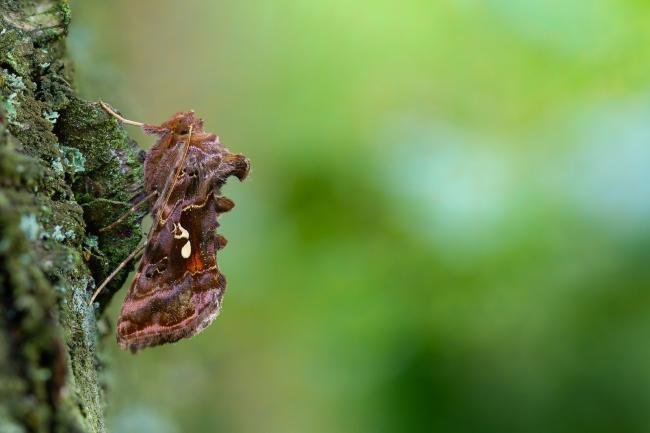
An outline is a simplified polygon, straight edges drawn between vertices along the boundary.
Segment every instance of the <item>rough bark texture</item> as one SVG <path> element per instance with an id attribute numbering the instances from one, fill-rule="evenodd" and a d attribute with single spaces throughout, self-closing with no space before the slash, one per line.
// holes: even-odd
<path id="1" fill-rule="evenodd" d="M 104 364 L 97 351 L 100 337 L 95 311 L 87 303 L 94 286 L 137 246 L 141 214 L 133 215 L 114 232 L 99 235 L 97 229 L 113 220 L 128 208 L 142 177 L 141 157 L 136 144 L 126 136 L 124 130 L 97 105 L 77 98 L 72 84 L 71 67 L 64 48 L 70 14 L 67 0 L 0 0 L 0 245 L 0 432 L 104 432 L 104 384 L 101 372 Z M 125 269 L 110 285 L 98 305 L 103 305 L 128 275 Z"/>

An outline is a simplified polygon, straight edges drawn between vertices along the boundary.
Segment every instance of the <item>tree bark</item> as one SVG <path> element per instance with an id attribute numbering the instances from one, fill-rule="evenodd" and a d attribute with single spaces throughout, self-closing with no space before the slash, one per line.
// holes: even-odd
<path id="1" fill-rule="evenodd" d="M 105 381 L 102 374 L 105 364 L 97 350 L 103 335 L 99 330 L 95 312 L 102 309 L 127 276 L 129 269 L 123 270 L 109 285 L 94 307 L 87 306 L 93 288 L 135 248 L 140 238 L 140 221 L 145 210 L 132 216 L 110 233 L 98 233 L 98 228 L 108 224 L 129 208 L 132 200 L 139 195 L 142 176 L 142 154 L 120 125 L 101 110 L 98 104 L 80 100 L 72 86 L 71 65 L 66 53 L 65 42 L 70 15 L 68 0 L 0 0 L 0 268 L 0 432 L 104 432 Z"/>

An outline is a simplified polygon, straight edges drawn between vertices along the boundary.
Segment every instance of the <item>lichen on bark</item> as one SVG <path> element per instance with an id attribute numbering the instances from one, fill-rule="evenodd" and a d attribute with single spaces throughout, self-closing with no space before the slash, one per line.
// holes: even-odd
<path id="1" fill-rule="evenodd" d="M 70 15 L 68 2 L 63 0 L 0 0 L 0 432 L 104 432 L 104 386 L 98 349 L 99 340 L 94 308 L 86 305 L 97 280 L 104 278 L 139 242 L 141 213 L 132 215 L 112 233 L 100 234 L 97 229 L 109 223 L 130 206 L 130 201 L 138 195 L 142 168 L 141 152 L 120 126 L 94 103 L 81 100 L 73 89 L 70 62 L 64 49 Z M 99 300 L 100 310 L 128 276 L 125 269 L 113 281 Z"/>

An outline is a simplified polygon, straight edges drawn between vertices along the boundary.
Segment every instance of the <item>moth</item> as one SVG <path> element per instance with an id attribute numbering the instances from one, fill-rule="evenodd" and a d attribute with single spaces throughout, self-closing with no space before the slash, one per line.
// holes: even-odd
<path id="1" fill-rule="evenodd" d="M 220 189 L 231 175 L 244 181 L 251 167 L 246 156 L 229 152 L 216 135 L 203 131 L 203 120 L 195 116 L 193 111 L 179 112 L 160 125 L 152 125 L 128 120 L 113 111 L 107 104 L 100 102 L 103 108 L 121 122 L 141 127 L 144 132 L 159 138 L 146 154 L 144 165 L 144 186 L 145 198 L 129 210 L 133 211 L 145 202 L 151 202 L 152 225 L 145 243 L 130 255 L 96 290 L 91 302 L 110 279 L 131 260 L 142 254 L 134 279 L 123 302 L 117 324 L 117 341 L 120 347 L 134 352 L 143 348 L 169 343 L 197 334 L 208 326 L 219 314 L 226 281 L 217 264 L 216 253 L 228 243 L 224 237 L 216 233 L 219 215 L 232 209 L 234 202 L 220 194 Z M 100 230 L 110 230 L 128 214 Z"/>

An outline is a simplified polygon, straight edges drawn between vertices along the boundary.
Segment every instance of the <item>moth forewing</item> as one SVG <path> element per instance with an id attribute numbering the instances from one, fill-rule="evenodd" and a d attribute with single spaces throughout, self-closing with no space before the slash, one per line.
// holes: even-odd
<path id="1" fill-rule="evenodd" d="M 177 113 L 161 125 L 138 124 L 147 133 L 158 135 L 159 139 L 147 153 L 145 160 L 145 193 L 158 196 L 150 211 L 154 218 L 137 272 L 123 303 L 117 325 L 117 339 L 120 347 L 134 351 L 147 347 L 176 341 L 196 334 L 206 327 L 219 313 L 226 282 L 217 265 L 216 252 L 227 244 L 226 239 L 216 233 L 219 215 L 230 210 L 235 205 L 230 199 L 220 196 L 220 188 L 232 174 L 242 180 L 246 177 L 250 167 L 249 161 L 242 155 L 231 154 L 219 141 L 215 135 L 203 132 L 203 121 L 190 111 Z"/>

